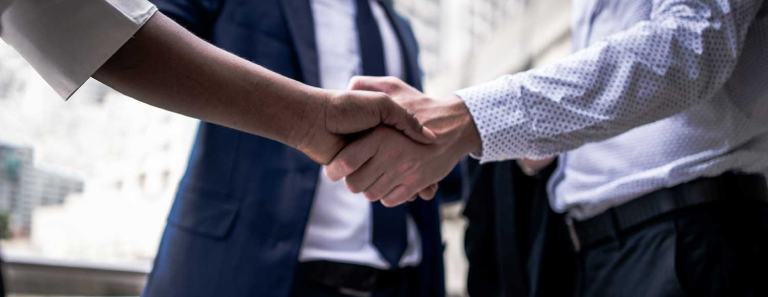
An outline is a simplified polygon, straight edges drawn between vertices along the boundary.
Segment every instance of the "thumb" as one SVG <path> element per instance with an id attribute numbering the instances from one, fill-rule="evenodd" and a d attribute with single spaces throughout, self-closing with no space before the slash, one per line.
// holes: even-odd
<path id="1" fill-rule="evenodd" d="M 425 144 L 430 144 L 434 142 L 437 137 L 434 132 L 422 125 L 412 112 L 411 112 L 388 97 L 384 99 L 378 101 L 381 118 L 381 123 L 388 125 L 402 132 L 415 141 Z"/>
<path id="2" fill-rule="evenodd" d="M 349 86 L 350 90 L 381 92 L 389 95 L 377 101 L 382 123 L 393 127 L 402 132 L 415 141 L 425 144 L 432 144 L 436 138 L 434 132 L 422 125 L 414 115 L 404 107 L 395 102 L 392 98 L 404 91 L 413 88 L 395 77 L 374 77 L 356 76 L 351 79 Z"/>
<path id="3" fill-rule="evenodd" d="M 432 131 L 424 127 L 415 116 L 384 93 L 361 91 L 346 91 L 333 96 L 332 102 L 326 110 L 326 131 L 336 134 L 349 134 L 358 133 L 383 124 L 393 127 L 415 141 L 425 144 L 432 144 L 437 137 Z"/>
<path id="4" fill-rule="evenodd" d="M 348 90 L 373 91 L 386 93 L 389 95 L 393 95 L 401 85 L 405 83 L 396 78 L 392 77 L 385 77 L 363 76 L 354 76 L 350 81 L 348 88 Z"/>

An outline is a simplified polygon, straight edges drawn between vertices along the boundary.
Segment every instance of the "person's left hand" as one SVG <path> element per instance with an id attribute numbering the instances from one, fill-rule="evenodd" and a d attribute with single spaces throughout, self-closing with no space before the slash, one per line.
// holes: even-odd
<path id="1" fill-rule="evenodd" d="M 346 146 L 326 168 L 326 175 L 332 180 L 337 181 L 344 177 L 348 188 L 355 193 L 363 192 L 370 201 L 380 201 L 386 206 L 396 206 L 412 199 L 423 189 L 433 187 L 435 183 L 444 178 L 463 156 L 480 148 L 479 135 L 466 107 L 461 99 L 455 96 L 440 101 L 431 99 L 399 80 L 391 77 L 356 77 L 349 88 L 360 90 L 383 91 L 416 115 L 417 119 L 438 136 L 433 144 L 423 144 L 415 143 L 398 132 L 386 127 L 379 127 Z"/>

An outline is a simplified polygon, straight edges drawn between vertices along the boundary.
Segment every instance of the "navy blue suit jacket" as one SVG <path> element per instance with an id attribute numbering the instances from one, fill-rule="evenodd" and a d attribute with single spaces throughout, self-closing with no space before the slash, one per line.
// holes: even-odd
<path id="1" fill-rule="evenodd" d="M 292 285 L 299 252 L 318 180 L 320 166 L 298 151 L 277 142 L 208 123 L 201 123 L 188 166 L 171 210 L 153 270 L 143 295 L 151 297 L 181 297 L 212 296 L 242 297 L 287 296 Z M 285 76 L 313 86 L 319 86 L 318 56 L 316 49 L 310 0 L 154 0 L 160 11 L 200 37 L 221 48 Z M 444 296 L 443 250 L 437 201 L 420 201 L 410 204 L 423 241 L 423 256 L 418 296 Z M 384 3 L 403 46 L 407 81 L 416 88 L 421 88 L 420 71 L 417 65 L 417 44 L 408 23 L 394 14 L 391 3 Z"/>

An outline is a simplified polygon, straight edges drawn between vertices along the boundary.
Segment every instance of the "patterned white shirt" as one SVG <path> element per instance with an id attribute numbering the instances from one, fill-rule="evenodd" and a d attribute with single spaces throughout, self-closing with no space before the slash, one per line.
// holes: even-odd
<path id="1" fill-rule="evenodd" d="M 465 102 L 480 132 L 483 150 L 477 156 L 484 162 L 521 158 L 542 158 L 562 154 L 558 170 L 550 182 L 549 192 L 552 206 L 556 211 L 567 212 L 577 219 L 585 219 L 650 192 L 705 176 L 716 176 L 728 171 L 768 174 L 768 6 L 761 0 L 575 0 L 573 35 L 575 53 L 551 66 L 503 77 L 498 80 L 456 92 Z"/>

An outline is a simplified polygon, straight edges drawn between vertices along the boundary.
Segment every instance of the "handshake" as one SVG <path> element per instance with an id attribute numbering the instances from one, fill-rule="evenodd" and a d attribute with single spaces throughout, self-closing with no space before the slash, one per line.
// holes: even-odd
<path id="1" fill-rule="evenodd" d="M 396 78 L 388 77 L 354 77 L 350 84 L 350 91 L 332 93 L 314 122 L 298 138 L 294 146 L 317 162 L 327 165 L 325 175 L 334 182 L 345 178 L 346 186 L 354 193 L 362 193 L 371 201 L 379 201 L 386 206 L 392 207 L 417 198 L 432 199 L 437 192 L 437 183 L 447 175 L 462 157 L 472 152 L 481 150 L 481 139 L 470 114 L 463 101 L 455 95 L 443 100 L 434 100 Z"/>

